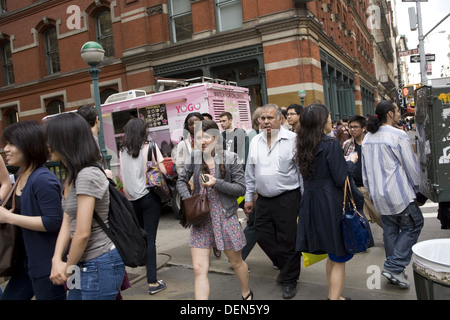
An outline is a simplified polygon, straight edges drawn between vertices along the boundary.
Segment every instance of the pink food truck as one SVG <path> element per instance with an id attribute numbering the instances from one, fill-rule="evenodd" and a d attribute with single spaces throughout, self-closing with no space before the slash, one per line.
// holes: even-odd
<path id="1" fill-rule="evenodd" d="M 183 127 L 186 116 L 191 112 L 209 113 L 218 124 L 220 129 L 219 116 L 222 112 L 227 111 L 233 115 L 233 121 L 234 125 L 247 131 L 251 130 L 251 115 L 250 111 L 248 89 L 238 86 L 234 83 L 206 78 L 199 78 L 201 82 L 183 81 L 185 86 L 170 90 L 146 95 L 141 91 L 130 91 L 126 93 L 120 93 L 110 96 L 101 107 L 105 144 L 108 154 L 112 156 L 111 163 L 111 169 L 116 175 L 120 175 L 118 156 L 120 138 L 123 136 L 123 128 L 130 118 L 141 117 L 146 120 L 149 125 L 149 135 L 157 143 L 165 157 L 170 158 L 173 146 L 179 143 L 183 135 Z"/>

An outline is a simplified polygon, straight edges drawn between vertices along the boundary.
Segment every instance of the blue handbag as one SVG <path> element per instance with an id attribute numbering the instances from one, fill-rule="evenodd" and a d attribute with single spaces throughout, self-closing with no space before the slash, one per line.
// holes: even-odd
<path id="1" fill-rule="evenodd" d="M 365 217 L 357 210 L 351 191 L 349 179 L 348 176 L 345 183 L 344 191 L 343 212 L 342 226 L 343 236 L 346 251 L 352 254 L 364 252 L 369 248 L 371 240 L 371 235 L 369 223 Z"/>

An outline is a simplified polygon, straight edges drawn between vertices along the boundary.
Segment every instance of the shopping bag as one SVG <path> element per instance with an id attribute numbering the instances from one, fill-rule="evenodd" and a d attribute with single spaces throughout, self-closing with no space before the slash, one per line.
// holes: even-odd
<path id="1" fill-rule="evenodd" d="M 303 267 L 307 267 L 320 261 L 328 257 L 328 255 L 327 253 L 323 254 L 314 254 L 303 252 L 302 251 L 303 263 Z"/>

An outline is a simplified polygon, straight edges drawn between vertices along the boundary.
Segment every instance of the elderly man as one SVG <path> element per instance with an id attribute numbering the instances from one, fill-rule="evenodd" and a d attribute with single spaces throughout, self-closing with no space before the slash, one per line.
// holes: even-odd
<path id="1" fill-rule="evenodd" d="M 296 287 L 300 272 L 300 253 L 295 250 L 296 228 L 301 196 L 300 188 L 301 184 L 301 177 L 294 160 L 296 145 L 296 134 L 281 126 L 281 110 L 277 105 L 269 104 L 262 107 L 260 119 L 262 125 L 261 132 L 252 139 L 249 149 L 249 153 L 246 170 L 246 192 L 244 209 L 246 213 L 250 213 L 256 205 L 255 227 L 258 243 L 262 249 L 280 270 L 277 281 L 283 285 L 283 298 L 288 299 L 293 298 L 296 293 Z M 256 204 L 252 201 L 254 191 L 258 194 Z"/>

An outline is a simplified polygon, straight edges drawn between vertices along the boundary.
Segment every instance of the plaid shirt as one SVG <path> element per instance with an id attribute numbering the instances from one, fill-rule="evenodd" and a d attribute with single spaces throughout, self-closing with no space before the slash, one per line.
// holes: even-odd
<path id="1" fill-rule="evenodd" d="M 346 157 L 350 154 L 355 151 L 355 140 L 354 138 L 350 138 L 344 142 L 343 147 L 344 157 Z"/>

